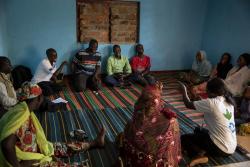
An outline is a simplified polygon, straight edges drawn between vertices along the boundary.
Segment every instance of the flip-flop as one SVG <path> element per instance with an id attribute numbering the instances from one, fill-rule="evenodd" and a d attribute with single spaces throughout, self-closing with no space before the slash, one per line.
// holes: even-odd
<path id="1" fill-rule="evenodd" d="M 83 140 L 87 138 L 88 138 L 88 137 L 85 131 L 81 129 L 78 129 L 71 131 L 69 134 L 71 137 L 76 139 L 77 140 Z"/>

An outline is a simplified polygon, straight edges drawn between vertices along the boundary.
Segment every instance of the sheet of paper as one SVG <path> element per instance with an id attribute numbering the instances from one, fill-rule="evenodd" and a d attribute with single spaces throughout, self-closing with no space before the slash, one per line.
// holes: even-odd
<path id="1" fill-rule="evenodd" d="M 54 103 L 67 103 L 69 102 L 65 100 L 60 97 L 52 101 Z"/>

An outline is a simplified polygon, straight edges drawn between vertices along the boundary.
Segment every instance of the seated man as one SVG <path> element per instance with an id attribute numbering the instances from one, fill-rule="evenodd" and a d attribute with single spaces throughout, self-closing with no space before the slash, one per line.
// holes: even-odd
<path id="1" fill-rule="evenodd" d="M 100 76 L 101 57 L 101 53 L 97 52 L 98 45 L 98 41 L 94 39 L 91 39 L 89 43 L 89 47 L 85 50 L 80 50 L 74 57 L 72 62 L 73 80 L 73 84 L 76 91 L 82 91 L 86 89 L 88 87 L 95 93 L 97 93 L 100 82 L 101 81 Z"/>
<path id="2" fill-rule="evenodd" d="M 121 56 L 121 49 L 119 45 L 114 45 L 113 48 L 114 55 L 113 55 L 108 58 L 107 67 L 107 75 L 105 79 L 105 80 L 108 85 L 115 86 L 125 86 L 129 85 L 128 80 L 129 76 L 131 73 L 131 67 L 129 63 L 128 58 L 124 56 Z"/>
<path id="3" fill-rule="evenodd" d="M 67 63 L 66 61 L 63 62 L 57 70 L 56 65 L 57 54 L 56 50 L 52 48 L 50 48 L 46 50 L 46 52 L 47 58 L 43 59 L 37 68 L 34 76 L 32 80 L 32 82 L 37 84 L 42 88 L 43 92 L 44 95 L 47 96 L 51 95 L 61 90 L 61 85 L 57 83 L 59 74 L 60 74 L 63 68 Z"/>
<path id="4" fill-rule="evenodd" d="M 23 102 L 18 103 L 15 107 L 11 108 L 0 120 L 0 135 L 1 133 L 0 140 L 1 145 L 0 150 L 0 162 L 1 166 L 11 166 L 18 167 L 23 166 L 27 167 L 33 165 L 46 167 L 53 166 L 71 166 L 60 162 L 55 162 L 57 158 L 68 156 L 68 157 L 74 153 L 86 150 L 95 147 L 100 147 L 104 146 L 105 129 L 103 127 L 96 139 L 92 141 L 64 143 L 55 143 L 53 144 L 48 141 L 47 140 L 42 127 L 36 116 L 33 111 L 39 108 L 39 107 L 43 101 L 43 97 L 41 88 L 37 84 L 25 83 L 22 87 L 18 93 L 19 99 L 23 99 Z"/>
<path id="5" fill-rule="evenodd" d="M 155 81 L 154 77 L 150 75 L 150 69 L 151 65 L 150 61 L 150 57 L 144 55 L 144 49 L 142 44 L 138 44 L 137 43 L 136 48 L 137 55 L 133 56 L 130 63 L 131 65 L 133 74 L 132 75 L 132 80 L 135 82 L 137 82 L 143 86 L 145 86 L 149 84 L 151 85 L 155 83 Z"/>
<path id="6" fill-rule="evenodd" d="M 12 82 L 10 78 L 11 70 L 12 68 L 10 60 L 6 57 L 1 56 L 0 59 L 0 107 L 1 105 L 3 110 L 9 110 L 7 109 L 15 105 L 18 101 L 16 95 L 16 93 L 13 86 Z"/>

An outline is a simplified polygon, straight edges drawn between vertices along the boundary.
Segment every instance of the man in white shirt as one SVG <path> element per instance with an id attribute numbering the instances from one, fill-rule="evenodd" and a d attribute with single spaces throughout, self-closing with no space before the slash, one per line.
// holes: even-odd
<path id="1" fill-rule="evenodd" d="M 10 78 L 11 70 L 12 68 L 10 60 L 6 57 L 1 56 L 0 59 L 0 105 L 6 110 L 11 107 L 15 105 L 18 101 L 16 95 L 16 93 L 13 86 L 12 82 Z"/>
<path id="2" fill-rule="evenodd" d="M 32 82 L 37 84 L 42 88 L 43 92 L 44 95 L 47 96 L 51 95 L 61 90 L 61 86 L 60 85 L 56 83 L 58 75 L 60 74 L 63 68 L 67 63 L 66 61 L 63 62 L 57 70 L 56 65 L 57 54 L 56 50 L 52 48 L 50 48 L 46 50 L 46 52 L 47 58 L 43 59 L 37 68 L 34 76 L 32 80 Z"/>
<path id="3" fill-rule="evenodd" d="M 207 155 L 226 156 L 233 154 L 235 150 L 237 145 L 235 124 L 234 117 L 235 104 L 232 98 L 227 90 L 225 85 L 223 81 L 219 78 L 215 78 L 207 82 L 207 88 L 208 98 L 197 101 L 190 101 L 189 97 L 188 97 L 186 88 L 184 84 L 180 83 L 182 90 L 184 103 L 187 108 L 194 109 L 200 112 L 204 113 L 204 120 L 207 126 L 206 129 L 202 128 L 196 128 L 192 134 L 185 134 L 181 136 L 181 142 L 183 149 L 187 151 L 189 155 L 192 159 L 189 166 L 194 166 L 201 163 L 207 163 L 208 159 Z"/>

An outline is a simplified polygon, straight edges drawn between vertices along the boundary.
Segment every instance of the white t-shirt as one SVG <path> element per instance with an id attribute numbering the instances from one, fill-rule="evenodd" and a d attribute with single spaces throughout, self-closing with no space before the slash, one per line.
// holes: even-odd
<path id="1" fill-rule="evenodd" d="M 32 80 L 33 83 L 38 83 L 44 81 L 50 81 L 51 78 L 53 74 L 57 69 L 55 64 L 54 62 L 52 66 L 48 59 L 49 58 L 46 58 L 41 61 L 41 62 L 38 66 L 36 70 L 35 74 Z"/>
<path id="2" fill-rule="evenodd" d="M 247 86 L 247 84 L 250 80 L 250 70 L 247 66 L 243 66 L 239 71 L 237 71 L 239 67 L 235 67 L 233 68 L 229 71 L 225 80 L 225 83 L 230 92 L 235 96 L 241 96 L 243 92 Z"/>
<path id="3" fill-rule="evenodd" d="M 233 105 L 228 104 L 223 96 L 217 96 L 219 97 L 204 99 L 199 101 L 195 101 L 194 104 L 196 110 L 204 113 L 204 118 L 206 125 L 207 123 L 207 128 L 209 131 L 209 135 L 214 144 L 224 152 L 230 154 L 234 153 L 235 150 L 237 145 L 236 134 L 235 124 L 234 117 L 234 109 Z"/>

